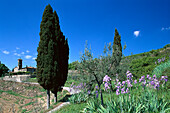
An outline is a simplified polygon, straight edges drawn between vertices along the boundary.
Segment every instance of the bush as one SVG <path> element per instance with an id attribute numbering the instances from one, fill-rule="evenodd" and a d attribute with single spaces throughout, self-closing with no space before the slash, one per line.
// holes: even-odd
<path id="1" fill-rule="evenodd" d="M 88 98 L 88 94 L 86 93 L 85 95 L 85 92 L 80 92 L 80 93 L 72 95 L 69 99 L 70 102 L 76 104 L 74 103 L 79 103 L 86 102 Z"/>
<path id="2" fill-rule="evenodd" d="M 168 44 L 163 47 L 164 48 L 170 47 L 170 44 Z"/>

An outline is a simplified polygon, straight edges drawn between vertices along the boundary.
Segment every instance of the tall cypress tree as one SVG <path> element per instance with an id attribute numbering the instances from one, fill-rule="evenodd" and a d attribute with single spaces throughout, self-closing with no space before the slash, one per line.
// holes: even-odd
<path id="1" fill-rule="evenodd" d="M 57 92 L 60 91 L 61 91 L 62 87 L 66 81 L 67 80 L 68 66 L 68 61 L 69 49 L 67 41 L 67 38 L 65 41 L 65 37 L 63 34 L 60 29 L 58 16 L 55 10 L 53 14 L 53 10 L 51 6 L 49 5 L 47 5 L 44 11 L 40 27 L 40 39 L 39 46 L 37 50 L 38 51 L 37 62 L 37 78 L 39 83 L 43 88 L 47 90 L 47 109 L 49 108 L 50 104 L 50 91 L 52 91 L 55 95 L 55 102 L 57 102 Z"/>
<path id="2" fill-rule="evenodd" d="M 54 94 L 55 98 L 54 102 L 57 102 L 57 93 L 59 90 L 60 92 L 65 83 L 67 79 L 68 69 L 68 61 L 69 49 L 67 39 L 65 41 L 65 37 L 61 31 L 59 23 L 59 19 L 55 10 L 53 14 L 54 15 L 55 23 L 55 33 L 56 43 L 55 47 L 56 47 L 55 55 L 56 53 L 55 57 L 56 61 L 55 72 L 55 76 L 57 77 L 55 77 L 58 81 L 58 83 L 54 82 L 53 85 L 54 86 L 52 91 Z"/>
<path id="3" fill-rule="evenodd" d="M 117 29 L 115 27 L 115 32 L 113 46 L 114 51 L 116 46 L 116 44 L 121 53 L 121 57 L 122 55 L 122 49 L 121 40 L 121 36 L 119 34 Z"/>
<path id="4" fill-rule="evenodd" d="M 52 83 L 51 83 L 53 75 L 54 75 L 53 69 L 54 65 L 53 61 L 54 59 L 54 41 L 52 41 L 56 38 L 54 37 L 55 29 L 54 22 L 53 11 L 52 7 L 49 5 L 47 5 L 44 11 L 40 27 L 40 34 L 39 32 L 40 38 L 39 47 L 37 49 L 38 53 L 37 58 L 37 79 L 39 83 L 43 88 L 47 90 L 47 110 L 50 106 L 50 91 L 52 88 Z"/>

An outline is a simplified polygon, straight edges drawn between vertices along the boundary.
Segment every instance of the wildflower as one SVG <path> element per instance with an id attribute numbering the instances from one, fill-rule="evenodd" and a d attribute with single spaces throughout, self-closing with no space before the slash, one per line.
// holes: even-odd
<path id="1" fill-rule="evenodd" d="M 110 84 L 106 82 L 105 84 L 105 88 L 106 90 L 111 88 L 109 86 Z"/>
<path id="2" fill-rule="evenodd" d="M 117 84 L 119 81 L 119 79 L 116 79 Z"/>
<path id="3" fill-rule="evenodd" d="M 96 88 L 97 89 L 99 89 L 97 85 Z"/>
<path id="4" fill-rule="evenodd" d="M 165 57 L 164 58 L 163 56 L 162 61 L 165 61 Z"/>
<path id="5" fill-rule="evenodd" d="M 146 81 L 145 79 L 142 83 L 142 86 L 145 86 L 146 82 Z"/>
<path id="6" fill-rule="evenodd" d="M 88 93 L 89 94 L 92 92 L 89 90 Z"/>
<path id="7" fill-rule="evenodd" d="M 139 82 L 143 81 L 141 80 L 143 79 L 139 79 Z"/>
<path id="8" fill-rule="evenodd" d="M 111 79 L 107 74 L 103 79 L 103 82 L 109 82 Z"/>
<path id="9" fill-rule="evenodd" d="M 156 78 L 156 75 L 153 75 L 153 78 Z"/>
<path id="10" fill-rule="evenodd" d="M 145 78 L 144 74 L 141 78 L 142 78 L 143 81 Z"/>
<path id="11" fill-rule="evenodd" d="M 147 75 L 147 80 L 149 77 L 149 75 Z"/>
<path id="12" fill-rule="evenodd" d="M 157 62 L 155 61 L 156 66 L 157 64 Z"/>
<path id="13" fill-rule="evenodd" d="M 161 61 L 161 59 L 158 59 L 158 63 L 162 62 Z"/>
<path id="14" fill-rule="evenodd" d="M 74 82 L 72 82 L 71 87 L 73 86 Z"/>
<path id="15" fill-rule="evenodd" d="M 94 92 L 96 93 L 96 98 L 98 98 L 98 91 Z"/>
<path id="16" fill-rule="evenodd" d="M 132 87 L 133 86 L 129 80 L 126 80 L 128 87 Z"/>
<path id="17" fill-rule="evenodd" d="M 129 89 L 127 88 L 125 93 L 129 93 Z"/>
<path id="18" fill-rule="evenodd" d="M 84 87 L 86 87 L 86 83 L 84 83 Z"/>
<path id="19" fill-rule="evenodd" d="M 154 81 L 150 81 L 150 84 L 154 86 L 155 84 L 155 82 Z"/>
<path id="20" fill-rule="evenodd" d="M 118 90 L 120 87 L 121 86 L 117 86 Z"/>
<path id="21" fill-rule="evenodd" d="M 134 80 L 134 84 L 137 84 L 137 80 Z"/>
<path id="22" fill-rule="evenodd" d="M 123 85 L 127 82 L 123 81 L 122 84 Z"/>
<path id="23" fill-rule="evenodd" d="M 163 76 L 162 75 L 161 80 L 165 80 L 163 81 L 167 82 L 167 78 L 169 78 L 167 76 Z"/>
<path id="24" fill-rule="evenodd" d="M 119 89 L 116 90 L 116 95 L 117 95 L 121 94 L 119 93 Z"/>
<path id="25" fill-rule="evenodd" d="M 96 98 L 98 98 L 98 92 L 96 95 Z"/>
<path id="26" fill-rule="evenodd" d="M 124 86 L 121 90 L 121 93 L 124 94 L 125 92 L 125 88 Z"/>
<path id="27" fill-rule="evenodd" d="M 126 73 L 126 74 L 130 73 L 129 69 Z"/>

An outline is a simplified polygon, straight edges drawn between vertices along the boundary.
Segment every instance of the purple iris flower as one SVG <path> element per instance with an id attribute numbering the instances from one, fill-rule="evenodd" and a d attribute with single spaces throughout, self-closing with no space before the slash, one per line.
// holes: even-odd
<path id="1" fill-rule="evenodd" d="M 134 80 L 134 84 L 137 84 L 137 80 Z"/>
<path id="2" fill-rule="evenodd" d="M 89 90 L 88 93 L 89 94 L 92 92 Z"/>
<path id="3" fill-rule="evenodd" d="M 119 93 L 119 89 L 116 90 L 116 95 L 117 95 L 121 94 Z"/>
<path id="4" fill-rule="evenodd" d="M 127 88 L 125 93 L 129 93 L 129 89 Z"/>
<path id="5" fill-rule="evenodd" d="M 99 89 L 98 85 L 97 87 L 96 85 L 96 89 Z"/>

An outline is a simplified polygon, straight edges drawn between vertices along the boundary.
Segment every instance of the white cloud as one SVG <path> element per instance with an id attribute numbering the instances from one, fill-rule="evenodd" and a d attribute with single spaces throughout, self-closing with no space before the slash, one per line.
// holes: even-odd
<path id="1" fill-rule="evenodd" d="M 21 56 L 21 54 L 15 53 L 14 54 L 14 55 L 19 56 Z"/>
<path id="2" fill-rule="evenodd" d="M 11 52 L 4 50 L 6 51 L 3 51 L 4 54 L 9 54 Z"/>
<path id="3" fill-rule="evenodd" d="M 21 54 L 25 54 L 23 51 Z"/>
<path id="4" fill-rule="evenodd" d="M 17 50 L 21 48 L 16 47 Z"/>
<path id="5" fill-rule="evenodd" d="M 33 56 L 28 55 L 25 56 L 26 59 L 29 59 Z"/>
<path id="6" fill-rule="evenodd" d="M 17 55 L 17 53 L 14 53 L 14 55 Z"/>
<path id="7" fill-rule="evenodd" d="M 35 57 L 31 59 L 35 60 L 37 58 Z"/>
<path id="8" fill-rule="evenodd" d="M 31 51 L 28 50 L 25 52 L 29 53 Z"/>
<path id="9" fill-rule="evenodd" d="M 162 26 L 161 31 L 166 30 L 170 30 L 170 27 L 165 27 L 167 28 L 163 27 Z"/>
<path id="10" fill-rule="evenodd" d="M 137 38 L 139 35 L 140 31 L 134 31 L 134 34 Z"/>

